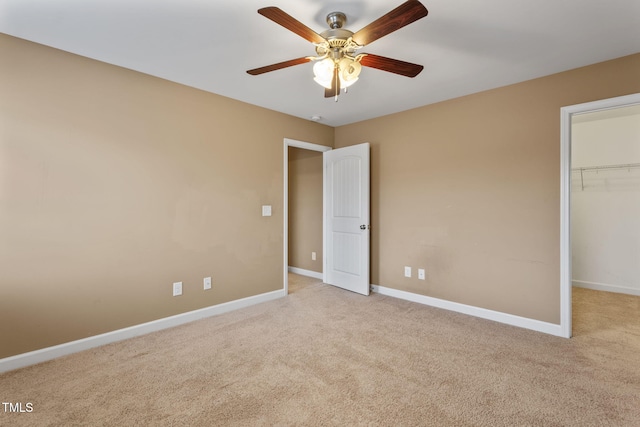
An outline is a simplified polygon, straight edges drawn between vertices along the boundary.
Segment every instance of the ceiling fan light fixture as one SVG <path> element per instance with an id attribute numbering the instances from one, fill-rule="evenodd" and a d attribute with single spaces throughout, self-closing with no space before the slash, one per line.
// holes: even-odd
<path id="1" fill-rule="evenodd" d="M 314 75 L 314 80 L 320 85 L 326 88 L 330 89 L 334 72 L 335 64 L 333 60 L 329 58 L 326 58 L 315 63 L 313 67 Z"/>
<path id="2" fill-rule="evenodd" d="M 346 88 L 357 82 L 362 67 L 360 62 L 348 57 L 344 57 L 340 61 L 336 62 L 330 58 L 326 58 L 315 63 L 313 68 L 314 74 L 314 81 L 320 85 L 330 90 L 332 86 L 332 80 L 334 76 L 334 70 L 337 66 L 339 72 L 338 73 L 341 88 Z"/>
<path id="3" fill-rule="evenodd" d="M 341 87 L 345 88 L 350 86 L 357 81 L 362 67 L 359 61 L 349 58 L 344 57 L 338 64 L 339 70 L 339 75 L 341 83 Z"/>
<path id="4" fill-rule="evenodd" d="M 340 79 L 341 83 L 341 88 L 345 89 L 345 93 L 346 91 L 346 89 L 355 83 L 358 79 L 357 76 L 355 79 L 347 80 L 349 81 L 344 81 L 342 78 Z"/>
<path id="5" fill-rule="evenodd" d="M 320 85 L 327 89 L 331 89 L 331 79 L 326 80 L 322 80 L 317 77 L 314 77 L 314 81 Z"/>

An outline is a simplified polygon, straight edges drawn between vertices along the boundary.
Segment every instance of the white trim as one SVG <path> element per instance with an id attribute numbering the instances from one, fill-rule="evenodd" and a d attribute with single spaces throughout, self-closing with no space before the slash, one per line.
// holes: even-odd
<path id="1" fill-rule="evenodd" d="M 283 286 L 285 295 L 289 294 L 288 293 L 288 224 L 288 148 L 293 147 L 314 151 L 323 152 L 331 150 L 333 149 L 330 147 L 287 138 L 284 138 L 284 150 L 283 173 L 284 188 L 283 227 L 283 236 L 284 240 L 283 245 Z M 323 231 L 324 229 L 324 211 L 323 213 Z M 323 204 L 324 202 L 324 187 L 323 189 Z M 324 241 L 323 243 L 323 252 L 324 250 Z"/>
<path id="2" fill-rule="evenodd" d="M 329 192 L 326 181 L 327 172 L 325 168 L 325 156 L 323 152 L 322 188 L 323 194 L 322 233 L 322 267 L 323 275 L 322 279 L 323 283 L 328 283 L 327 254 L 327 239 L 326 232 L 328 225 L 328 196 Z"/>
<path id="3" fill-rule="evenodd" d="M 426 296 L 405 291 L 380 286 L 372 284 L 371 288 L 373 292 L 380 294 L 418 303 L 425 305 L 443 309 L 494 321 L 501 323 L 562 337 L 562 331 L 560 325 L 540 321 L 477 307 Z"/>
<path id="4" fill-rule="evenodd" d="M 323 273 L 321 272 L 317 272 L 300 268 L 289 266 L 288 268 L 288 272 L 301 275 L 318 279 L 322 280 L 323 278 Z"/>
<path id="5" fill-rule="evenodd" d="M 640 289 L 608 284 L 593 282 L 577 280 L 572 280 L 572 286 L 582 288 L 609 292 L 626 294 L 631 295 L 640 296 Z"/>
<path id="6" fill-rule="evenodd" d="M 224 303 L 168 317 L 145 323 L 86 338 L 9 357 L 0 359 L 0 373 L 9 371 L 47 361 L 60 357 L 115 342 L 177 326 L 197 320 L 221 314 L 284 297 L 286 294 L 283 289 L 274 291 Z"/>
<path id="7" fill-rule="evenodd" d="M 560 124 L 561 130 L 560 159 L 561 163 L 560 188 L 561 199 L 560 204 L 560 323 L 563 337 L 570 338 L 572 334 L 572 300 L 570 283 L 572 274 L 571 269 L 570 215 L 571 183 L 571 115 L 567 113 L 566 107 L 561 109 L 561 120 Z"/>
<path id="8" fill-rule="evenodd" d="M 561 108 L 561 130 L 560 153 L 561 164 L 560 215 L 560 304 L 562 337 L 571 337 L 572 329 L 571 321 L 572 313 L 571 290 L 572 286 L 571 279 L 571 267 L 570 210 L 571 190 L 570 186 L 571 162 L 571 124 L 572 116 L 575 115 L 640 104 L 640 93 L 574 105 Z"/>
<path id="9" fill-rule="evenodd" d="M 287 138 L 284 138 L 284 142 L 287 147 L 290 146 L 308 150 L 313 151 L 323 152 L 332 150 L 332 147 L 330 147 L 318 144 L 301 141 Z"/>

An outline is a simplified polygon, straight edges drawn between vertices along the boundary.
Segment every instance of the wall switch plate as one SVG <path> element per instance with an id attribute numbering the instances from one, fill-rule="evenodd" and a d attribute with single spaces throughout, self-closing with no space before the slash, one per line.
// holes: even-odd
<path id="1" fill-rule="evenodd" d="M 410 278 L 412 275 L 411 267 L 409 266 L 405 266 L 404 269 L 404 276 Z"/>
<path id="2" fill-rule="evenodd" d="M 419 269 L 418 272 L 418 279 L 421 280 L 425 280 L 425 269 Z"/>
<path id="3" fill-rule="evenodd" d="M 312 252 L 311 254 L 311 258 L 314 262 L 316 259 L 316 252 Z"/>
<path id="4" fill-rule="evenodd" d="M 173 285 L 173 296 L 178 296 L 182 295 L 182 282 L 174 282 Z"/>
<path id="5" fill-rule="evenodd" d="M 203 283 L 204 289 L 205 290 L 211 289 L 211 277 L 207 277 L 203 279 Z"/>
<path id="6" fill-rule="evenodd" d="M 271 216 L 272 214 L 272 209 L 271 205 L 263 205 L 262 208 L 262 216 Z"/>

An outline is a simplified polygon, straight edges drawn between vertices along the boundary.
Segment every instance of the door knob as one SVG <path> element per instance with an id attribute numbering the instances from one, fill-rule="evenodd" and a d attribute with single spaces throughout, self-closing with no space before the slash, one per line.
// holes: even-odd
<path id="1" fill-rule="evenodd" d="M 360 228 L 361 230 L 365 230 L 366 229 L 366 225 L 361 225 Z"/>

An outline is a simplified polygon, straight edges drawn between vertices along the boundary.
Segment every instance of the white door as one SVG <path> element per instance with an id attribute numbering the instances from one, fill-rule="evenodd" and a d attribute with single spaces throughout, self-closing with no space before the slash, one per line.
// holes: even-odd
<path id="1" fill-rule="evenodd" d="M 323 153 L 325 207 L 324 245 L 325 273 L 323 282 L 365 295 L 369 295 L 370 286 L 369 275 L 370 235 L 370 183 L 369 142 L 329 151 Z"/>

